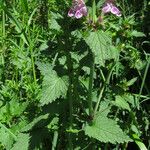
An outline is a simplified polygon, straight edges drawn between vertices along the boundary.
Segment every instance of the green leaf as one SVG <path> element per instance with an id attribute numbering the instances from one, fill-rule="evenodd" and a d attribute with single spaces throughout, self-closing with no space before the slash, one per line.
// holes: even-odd
<path id="1" fill-rule="evenodd" d="M 27 35 L 23 30 L 22 25 L 14 15 L 10 13 L 6 7 L 3 7 L 3 9 L 9 18 L 12 24 L 16 26 L 16 31 L 20 34 L 21 32 L 21 35 L 20 35 L 22 39 L 24 42 L 25 43 L 29 46 L 29 43 Z"/>
<path id="2" fill-rule="evenodd" d="M 59 13 L 55 13 L 51 12 L 50 28 L 49 26 L 49 28 L 53 30 L 60 31 L 61 30 L 61 26 L 58 24 L 57 19 L 63 18 L 62 17 Z"/>
<path id="3" fill-rule="evenodd" d="M 123 95 L 124 100 L 128 102 L 130 105 L 130 107 L 134 107 L 133 108 L 137 107 L 138 102 L 139 104 L 138 95 L 136 95 L 138 96 L 134 95 L 127 93 Z"/>
<path id="4" fill-rule="evenodd" d="M 55 73 L 55 71 L 53 69 L 51 64 L 50 63 L 46 63 L 36 62 L 36 64 L 38 67 L 38 68 L 43 76 L 47 76 Z"/>
<path id="5" fill-rule="evenodd" d="M 99 114 L 103 116 L 107 116 L 108 114 L 111 110 L 110 111 L 111 106 L 108 104 L 110 104 L 108 100 L 107 102 L 106 98 L 104 102 L 103 100 L 100 104 Z"/>
<path id="6" fill-rule="evenodd" d="M 31 24 L 33 19 L 33 17 L 35 14 L 37 10 L 37 8 L 35 8 L 32 12 L 28 20 L 28 28 Z"/>
<path id="7" fill-rule="evenodd" d="M 131 36 L 138 37 L 145 37 L 145 34 L 143 32 L 139 32 L 135 30 L 133 30 L 131 34 Z"/>
<path id="8" fill-rule="evenodd" d="M 115 97 L 115 101 L 112 103 L 120 108 L 125 109 L 130 111 L 131 110 L 129 105 L 127 101 L 126 102 L 125 98 L 119 95 L 118 95 Z"/>
<path id="9" fill-rule="evenodd" d="M 24 150 L 28 150 L 30 137 L 29 134 L 27 134 L 19 133 L 18 138 L 17 136 L 17 141 L 16 142 L 11 150 L 21 150 L 19 149 Z"/>
<path id="10" fill-rule="evenodd" d="M 10 149 L 12 146 L 14 139 L 11 134 L 4 129 L 2 128 L 0 128 L 0 146 L 2 144 L 6 149 Z"/>
<path id="11" fill-rule="evenodd" d="M 109 142 L 114 144 L 116 143 L 120 143 L 127 142 L 131 140 L 122 130 L 117 124 L 116 121 L 113 120 L 106 117 L 107 116 L 102 116 L 100 115 L 96 117 L 95 121 L 92 126 L 88 125 L 86 125 L 85 130 L 85 134 L 100 141 L 105 143 Z"/>
<path id="12" fill-rule="evenodd" d="M 20 116 L 26 108 L 28 104 L 29 103 L 23 102 L 25 103 L 18 103 L 18 101 L 16 101 L 16 100 L 12 98 L 12 99 L 9 104 L 10 104 L 10 110 L 12 115 L 15 116 Z"/>
<path id="13" fill-rule="evenodd" d="M 92 18 L 93 22 L 96 22 L 97 17 L 96 16 L 96 5 L 95 0 L 93 0 L 92 7 Z"/>
<path id="14" fill-rule="evenodd" d="M 26 130 L 26 132 L 32 129 L 33 129 L 33 126 L 35 129 L 35 125 L 37 128 L 37 124 L 41 121 L 42 121 L 42 124 L 44 120 L 48 119 L 48 116 L 50 115 L 46 114 L 44 115 L 42 115 L 36 118 L 30 123 L 21 130 L 23 132 L 25 132 Z"/>
<path id="15" fill-rule="evenodd" d="M 138 146 L 140 150 L 148 150 L 145 145 L 138 136 L 139 135 L 134 134 L 132 135 L 135 142 Z"/>
<path id="16" fill-rule="evenodd" d="M 47 127 L 52 130 L 57 130 L 59 128 L 58 124 L 59 122 L 59 118 L 58 117 L 54 117 L 48 125 Z"/>
<path id="17" fill-rule="evenodd" d="M 48 49 L 48 47 L 49 47 L 47 42 L 45 42 L 41 44 L 39 48 L 41 52 L 42 51 Z"/>
<path id="18" fill-rule="evenodd" d="M 132 85 L 137 81 L 137 77 L 136 77 L 132 79 L 127 82 L 127 86 L 131 86 Z"/>
<path id="19" fill-rule="evenodd" d="M 118 55 L 117 49 L 114 49 L 114 47 L 112 45 L 111 39 L 106 33 L 101 31 L 96 31 L 98 32 L 90 32 L 89 36 L 86 38 L 85 39 L 85 40 L 87 44 L 90 48 L 94 54 L 95 56 L 95 63 L 104 66 L 105 60 L 113 59 L 117 57 L 118 56 L 117 53 Z"/>
<path id="20" fill-rule="evenodd" d="M 42 105 L 44 105 L 52 102 L 58 98 L 62 96 L 62 97 L 66 97 L 65 96 L 67 92 L 68 86 L 68 82 L 67 77 L 59 77 L 56 75 L 48 75 L 50 76 L 45 76 L 43 80 L 43 84 L 41 101 L 40 101 Z"/>
<path id="21" fill-rule="evenodd" d="M 82 130 L 74 129 L 67 129 L 66 132 L 72 133 L 76 133 L 75 134 L 80 132 Z"/>
<path id="22" fill-rule="evenodd" d="M 106 0 L 102 0 L 98 1 L 97 5 L 97 9 L 98 9 L 104 5 L 105 1 Z"/>
<path id="23" fill-rule="evenodd" d="M 48 64 L 38 63 L 38 67 L 41 71 L 41 72 L 44 76 L 43 82 L 42 84 L 41 99 L 40 101 L 42 105 L 44 105 L 52 102 L 58 98 L 63 97 L 65 97 L 67 92 L 69 81 L 68 83 L 68 78 L 67 76 L 59 77 L 55 71 L 53 70 L 52 69 L 51 65 L 47 63 Z"/>

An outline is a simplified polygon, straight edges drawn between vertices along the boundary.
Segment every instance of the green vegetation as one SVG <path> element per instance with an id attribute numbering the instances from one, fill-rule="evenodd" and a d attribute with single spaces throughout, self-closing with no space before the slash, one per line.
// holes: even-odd
<path id="1" fill-rule="evenodd" d="M 104 0 L 85 0 L 88 14 L 79 19 L 67 16 L 69 10 L 71 6 L 71 0 L 41 0 L 37 1 L 31 0 L 1 0 L 0 3 L 0 150 L 126 150 L 131 149 L 136 150 L 150 150 L 150 81 L 149 77 L 150 71 L 150 22 L 149 18 L 150 4 L 149 0 L 139 0 L 138 2 L 133 0 L 116 0 L 115 5 L 121 11 L 121 16 L 116 16 L 110 13 L 102 14 L 102 8 L 105 2 Z"/>

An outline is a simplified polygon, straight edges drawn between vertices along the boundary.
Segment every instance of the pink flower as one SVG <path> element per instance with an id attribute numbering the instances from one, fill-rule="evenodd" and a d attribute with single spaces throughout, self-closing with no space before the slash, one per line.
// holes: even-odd
<path id="1" fill-rule="evenodd" d="M 73 0 L 72 5 L 72 6 L 69 11 L 68 14 L 69 17 L 74 17 L 78 19 L 84 16 L 87 16 L 87 8 L 84 1 L 82 0 Z"/>
<path id="2" fill-rule="evenodd" d="M 121 12 L 120 11 L 113 3 L 109 2 L 107 2 L 102 9 L 102 11 L 104 14 L 107 13 L 111 12 L 113 14 L 117 16 L 121 16 Z"/>

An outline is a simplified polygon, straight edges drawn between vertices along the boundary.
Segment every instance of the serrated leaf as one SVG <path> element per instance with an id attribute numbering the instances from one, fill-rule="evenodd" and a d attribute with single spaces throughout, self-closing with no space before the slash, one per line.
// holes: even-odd
<path id="1" fill-rule="evenodd" d="M 19 133 L 18 138 L 17 136 L 17 141 L 16 142 L 11 150 L 21 150 L 19 149 L 24 150 L 28 150 L 30 137 L 29 134 L 27 134 Z"/>
<path id="2" fill-rule="evenodd" d="M 65 96 L 67 92 L 69 81 L 68 83 L 68 78 L 67 76 L 61 77 L 58 76 L 56 72 L 56 71 L 53 70 L 51 64 L 47 63 L 46 64 L 38 62 L 37 63 L 38 67 L 41 72 L 42 75 L 44 75 L 42 86 L 42 89 L 40 94 L 41 96 L 41 101 L 40 99 L 41 105 L 44 105 L 52 102 L 58 98 L 61 97 L 65 97 Z"/>
<path id="3" fill-rule="evenodd" d="M 103 116 L 99 115 L 95 120 L 95 121 L 92 126 L 88 125 L 86 125 L 85 130 L 85 134 L 100 141 L 105 143 L 109 142 L 114 144 L 117 143 L 121 143 L 131 141 L 131 140 L 122 130 L 117 124 L 116 121 L 113 120 L 108 118 L 105 116 Z"/>
<path id="4" fill-rule="evenodd" d="M 11 133 L 9 133 L 2 128 L 0 128 L 0 146 L 2 144 L 6 149 L 10 149 L 12 146 L 14 139 L 10 134 Z"/>
<path id="5" fill-rule="evenodd" d="M 58 19 L 62 18 L 62 17 L 59 13 L 55 13 L 51 12 L 50 28 L 49 26 L 49 28 L 53 30 L 60 31 L 61 27 L 58 23 L 57 20 Z"/>
<path id="6" fill-rule="evenodd" d="M 123 95 L 123 97 L 125 100 L 126 101 L 130 104 L 130 107 L 134 107 L 135 108 L 139 102 L 138 98 L 139 97 L 128 93 L 127 95 L 127 93 Z"/>
<path id="7" fill-rule="evenodd" d="M 103 101 L 100 103 L 100 107 L 99 111 L 100 115 L 105 116 L 107 116 L 110 111 L 111 106 L 108 105 L 110 104 L 109 101 L 105 100 L 106 101 Z"/>
<path id="8" fill-rule="evenodd" d="M 128 102 L 124 99 L 125 98 L 119 95 L 118 94 L 115 98 L 115 101 L 112 103 L 120 108 L 125 109 L 130 111 L 131 110 L 129 105 Z"/>
<path id="9" fill-rule="evenodd" d="M 46 63 L 36 62 L 36 64 L 38 67 L 38 68 L 43 76 L 48 75 L 54 74 L 55 73 L 53 69 L 51 64 L 50 63 Z"/>
<path id="10" fill-rule="evenodd" d="M 117 51 L 112 45 L 111 39 L 106 33 L 101 31 L 96 31 L 98 32 L 91 32 L 87 38 L 85 38 L 85 40 L 87 44 L 90 48 L 94 54 L 95 56 L 95 63 L 104 66 L 105 60 L 112 59 L 116 58 L 118 55 L 117 56 Z"/>
<path id="11" fill-rule="evenodd" d="M 66 97 L 65 96 L 67 92 L 68 86 L 68 78 L 64 76 L 65 77 L 59 77 L 55 74 L 51 74 L 53 75 L 45 76 L 43 80 L 43 84 L 42 84 L 43 86 L 41 94 L 43 95 L 41 95 L 41 99 L 40 101 L 42 105 L 44 105 L 52 102 L 58 98 L 62 96 L 62 97 Z"/>

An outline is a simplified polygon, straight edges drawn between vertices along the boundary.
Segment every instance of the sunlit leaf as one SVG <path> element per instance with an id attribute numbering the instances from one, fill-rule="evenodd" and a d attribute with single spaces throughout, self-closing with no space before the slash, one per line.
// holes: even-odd
<path id="1" fill-rule="evenodd" d="M 63 97 L 66 95 L 68 88 L 68 78 L 67 76 L 59 77 L 55 71 L 53 70 L 52 69 L 50 64 L 46 64 L 38 63 L 38 67 L 43 75 L 44 75 L 42 86 L 41 97 L 41 101 L 40 99 L 41 105 L 44 105 L 50 103 L 54 101 L 58 98 Z"/>
<path id="2" fill-rule="evenodd" d="M 145 34 L 143 32 L 139 32 L 135 30 L 134 29 L 131 33 L 131 36 L 138 37 L 145 37 Z"/>
<path id="3" fill-rule="evenodd" d="M 21 150 L 19 149 L 24 150 L 28 150 L 29 148 L 28 149 L 29 145 L 29 142 L 30 138 L 29 134 L 26 134 L 20 133 L 17 138 L 17 140 L 12 149 L 10 150 Z"/>
<path id="4" fill-rule="evenodd" d="M 115 97 L 115 101 L 112 103 L 120 108 L 125 109 L 130 111 L 131 110 L 129 104 L 128 103 L 123 96 L 118 95 Z"/>
<path id="5" fill-rule="evenodd" d="M 122 131 L 122 129 L 117 125 L 116 121 L 113 120 L 108 118 L 105 116 L 103 116 L 99 115 L 95 120 L 92 126 L 88 125 L 85 128 L 85 134 L 100 141 L 105 143 L 109 142 L 114 144 L 117 143 L 122 143 L 127 142 L 132 140 Z"/>
<path id="6" fill-rule="evenodd" d="M 106 33 L 101 31 L 96 31 L 98 32 L 90 32 L 90 34 L 85 39 L 85 40 L 87 44 L 90 48 L 94 54 L 95 56 L 95 63 L 104 66 L 105 62 L 105 60 L 113 59 L 117 57 L 118 55 L 117 49 L 116 49 L 112 46 L 111 39 Z"/>

